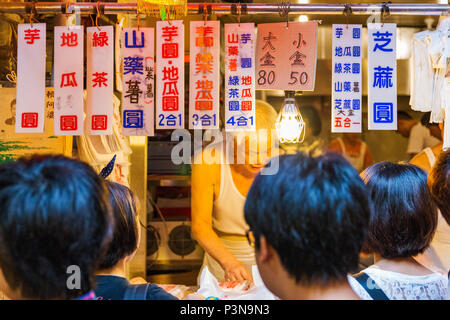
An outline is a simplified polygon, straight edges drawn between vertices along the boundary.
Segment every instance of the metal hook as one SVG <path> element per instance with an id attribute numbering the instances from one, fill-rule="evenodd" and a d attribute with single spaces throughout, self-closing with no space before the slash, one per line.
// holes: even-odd
<path id="1" fill-rule="evenodd" d="M 140 30 L 140 19 L 138 5 L 136 9 L 137 15 L 136 13 L 137 19 L 137 28 L 139 32 Z"/>
<path id="2" fill-rule="evenodd" d="M 206 1 L 203 6 L 203 10 L 204 22 L 204 26 L 206 25 L 208 14 L 207 10 L 207 6 Z"/>
<path id="3" fill-rule="evenodd" d="M 382 5 L 381 13 L 382 27 L 384 27 L 385 20 L 385 16 L 389 15 L 390 13 L 389 7 L 388 4 L 391 4 L 391 1 L 386 1 L 388 2 L 383 2 Z"/>
<path id="4" fill-rule="evenodd" d="M 349 17 L 352 13 L 352 9 L 350 4 L 348 3 L 345 4 L 344 12 L 343 12 L 346 18 L 346 29 L 348 29 L 349 25 L 348 20 L 349 22 Z"/>
<path id="5" fill-rule="evenodd" d="M 96 6 L 97 13 L 96 16 L 95 24 L 97 28 L 100 31 L 101 30 L 99 26 L 98 25 L 98 19 L 100 15 L 100 11 L 99 6 L 100 1 L 97 1 Z"/>
<path id="6" fill-rule="evenodd" d="M 291 2 L 289 1 L 287 2 L 283 2 L 279 3 L 278 7 L 279 11 L 279 15 L 281 16 L 285 16 L 286 18 L 286 29 L 288 29 L 289 17 L 290 8 Z"/>
<path id="7" fill-rule="evenodd" d="M 237 8 L 238 14 L 238 25 L 240 28 L 241 14 L 241 4 L 239 1 L 238 6 L 238 10 Z"/>
<path id="8" fill-rule="evenodd" d="M 65 8 L 66 18 L 66 22 L 67 24 L 67 20 L 69 19 L 70 14 L 68 12 L 68 8 L 70 5 L 70 1 L 67 1 L 66 4 Z M 67 25 L 68 30 L 70 30 L 69 25 Z"/>
<path id="9" fill-rule="evenodd" d="M 36 8 L 35 9 L 36 5 L 36 3 L 34 0 L 32 3 L 32 6 L 29 19 L 29 23 L 31 28 L 33 27 L 33 18 L 35 14 Z"/>
<path id="10" fill-rule="evenodd" d="M 166 13 L 167 17 L 166 16 L 167 21 L 170 26 L 172 25 L 170 17 L 170 6 L 165 6 Z"/>

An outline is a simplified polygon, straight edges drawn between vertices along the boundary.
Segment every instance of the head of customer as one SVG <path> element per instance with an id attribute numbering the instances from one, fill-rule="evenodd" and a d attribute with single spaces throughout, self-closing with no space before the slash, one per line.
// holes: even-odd
<path id="1" fill-rule="evenodd" d="M 250 228 L 249 239 L 254 239 L 256 259 L 259 271 L 264 282 L 270 291 L 282 299 L 347 299 L 358 298 L 347 283 L 347 276 L 358 268 L 359 253 L 368 228 L 370 209 L 367 189 L 357 172 L 347 160 L 337 154 L 327 154 L 317 157 L 313 157 L 300 153 L 293 155 L 284 155 L 279 157 L 279 171 L 274 175 L 258 175 L 251 186 L 244 208 L 246 220 Z"/>
<path id="2" fill-rule="evenodd" d="M 382 258 L 387 259 L 406 258 L 415 256 L 423 252 L 431 242 L 437 225 L 437 209 L 427 185 L 427 174 L 417 166 L 410 164 L 400 164 L 388 162 L 380 162 L 366 169 L 362 174 L 363 178 L 369 189 L 371 198 L 374 208 L 370 220 L 369 233 L 363 248 L 364 253 L 374 253 L 376 260 Z"/>
<path id="3" fill-rule="evenodd" d="M 137 206 L 138 200 L 137 198 L 128 187 L 114 182 L 106 181 L 107 188 L 109 191 L 109 197 L 112 208 L 113 216 L 115 223 L 112 240 L 108 250 L 104 258 L 99 265 L 99 270 L 106 271 L 110 270 L 116 267 L 123 268 L 125 267 L 125 262 L 129 261 L 133 256 L 138 247 L 140 234 L 139 231 L 137 213 Z"/>
<path id="4" fill-rule="evenodd" d="M 0 165 L 0 288 L 10 299 L 75 299 L 91 293 L 95 286 L 95 271 L 110 242 L 112 218 L 107 192 L 104 182 L 88 164 L 62 156 L 36 155 Z"/>
<path id="5" fill-rule="evenodd" d="M 428 178 L 431 191 L 433 197 L 437 203 L 442 215 L 450 226 L 450 150 L 446 151 L 441 153 L 436 164 L 432 170 Z"/>

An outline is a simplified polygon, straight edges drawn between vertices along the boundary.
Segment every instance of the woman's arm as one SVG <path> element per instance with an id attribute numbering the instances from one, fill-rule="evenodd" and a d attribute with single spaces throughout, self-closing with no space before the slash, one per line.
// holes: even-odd
<path id="1" fill-rule="evenodd" d="M 220 170 L 220 165 L 204 164 L 192 164 L 191 189 L 192 232 L 194 237 L 208 254 L 214 258 L 221 265 L 225 272 L 225 281 L 236 281 L 252 280 L 251 274 L 247 268 L 234 257 L 224 246 L 212 227 L 212 216 L 214 196 L 214 181 L 218 174 L 217 170 Z"/>

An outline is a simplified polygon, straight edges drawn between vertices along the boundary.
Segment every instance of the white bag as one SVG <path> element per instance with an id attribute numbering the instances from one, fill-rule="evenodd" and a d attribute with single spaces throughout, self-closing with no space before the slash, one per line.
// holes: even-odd
<path id="1" fill-rule="evenodd" d="M 261 278 L 256 265 L 252 266 L 252 273 L 254 281 L 254 286 L 248 290 L 244 291 L 238 289 L 232 290 L 225 290 L 220 287 L 216 278 L 211 273 L 205 265 L 200 278 L 200 289 L 196 292 L 206 298 L 211 297 L 215 297 L 221 300 L 278 300 L 278 298 L 271 293 L 265 286 Z"/>

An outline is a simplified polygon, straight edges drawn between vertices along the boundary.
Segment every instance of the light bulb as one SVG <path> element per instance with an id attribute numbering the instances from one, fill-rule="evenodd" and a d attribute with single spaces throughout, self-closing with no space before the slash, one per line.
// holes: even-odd
<path id="1" fill-rule="evenodd" d="M 278 116 L 275 126 L 278 136 L 280 143 L 299 143 L 303 142 L 305 135 L 305 122 L 304 122 L 300 112 L 295 103 L 295 91 L 285 91 L 285 102 Z"/>
<path id="2" fill-rule="evenodd" d="M 301 22 L 307 22 L 308 20 L 308 16 L 304 15 L 300 15 L 298 21 Z"/>

